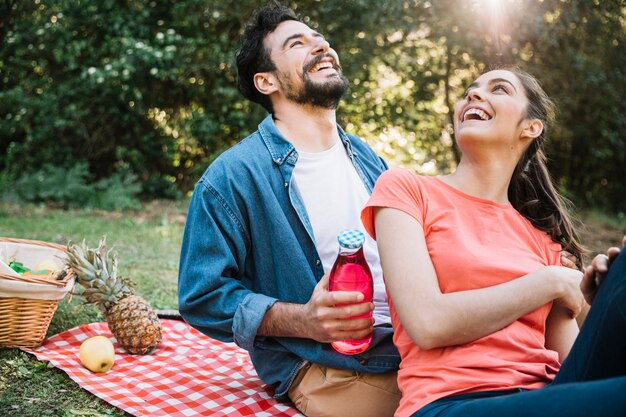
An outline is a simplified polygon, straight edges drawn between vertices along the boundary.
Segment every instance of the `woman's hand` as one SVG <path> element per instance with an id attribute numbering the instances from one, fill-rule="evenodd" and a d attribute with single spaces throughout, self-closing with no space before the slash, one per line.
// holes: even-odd
<path id="1" fill-rule="evenodd" d="M 549 274 L 557 280 L 558 291 L 561 295 L 555 299 L 555 302 L 562 305 L 565 309 L 569 311 L 572 318 L 578 317 L 583 308 L 585 300 L 581 291 L 581 284 L 583 277 L 583 273 L 577 269 L 573 269 L 568 267 L 558 266 L 547 266 L 545 268 Z"/>
<path id="2" fill-rule="evenodd" d="M 620 248 L 612 247 L 607 250 L 607 254 L 599 254 L 593 259 L 591 264 L 585 268 L 583 277 L 580 284 L 580 288 L 588 304 L 591 305 L 599 288 L 607 273 L 611 264 L 620 252 Z M 626 245 L 626 236 L 623 236 L 622 245 Z"/>
<path id="3" fill-rule="evenodd" d="M 573 269 L 578 270 L 580 269 L 576 263 L 577 259 L 575 256 L 566 250 L 561 251 L 561 258 L 560 258 L 562 266 Z"/>

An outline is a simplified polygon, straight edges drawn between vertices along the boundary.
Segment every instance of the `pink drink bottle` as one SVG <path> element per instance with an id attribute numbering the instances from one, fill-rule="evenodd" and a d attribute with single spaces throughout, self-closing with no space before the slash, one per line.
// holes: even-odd
<path id="1" fill-rule="evenodd" d="M 362 303 L 366 303 L 372 302 L 373 296 L 373 281 L 371 272 L 364 255 L 363 246 L 365 239 L 364 233 L 358 230 L 348 230 L 339 234 L 337 238 L 340 246 L 338 256 L 332 268 L 330 275 L 329 291 L 360 291 L 364 296 Z M 335 350 L 341 353 L 350 355 L 360 353 L 366 350 L 371 344 L 372 336 L 371 334 L 366 337 L 361 339 L 336 341 L 331 344 Z M 362 315 L 351 318 L 361 318 L 372 317 L 372 312 Z"/>

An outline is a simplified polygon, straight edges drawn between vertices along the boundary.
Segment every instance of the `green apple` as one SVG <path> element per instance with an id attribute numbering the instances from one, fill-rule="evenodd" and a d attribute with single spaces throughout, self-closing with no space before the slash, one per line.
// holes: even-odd
<path id="1" fill-rule="evenodd" d="M 114 365 L 115 353 L 113 344 L 107 337 L 101 336 L 95 336 L 85 340 L 81 345 L 79 351 L 79 358 L 84 367 L 95 373 L 107 372 Z"/>

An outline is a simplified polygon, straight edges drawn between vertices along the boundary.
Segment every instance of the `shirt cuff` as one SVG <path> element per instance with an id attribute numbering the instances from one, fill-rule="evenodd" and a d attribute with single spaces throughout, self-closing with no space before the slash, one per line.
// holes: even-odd
<path id="1" fill-rule="evenodd" d="M 260 294 L 252 293 L 246 296 L 236 310 L 233 321 L 233 337 L 236 344 L 240 347 L 248 351 L 253 349 L 258 328 L 261 324 L 267 310 L 273 306 L 277 299 Z"/>

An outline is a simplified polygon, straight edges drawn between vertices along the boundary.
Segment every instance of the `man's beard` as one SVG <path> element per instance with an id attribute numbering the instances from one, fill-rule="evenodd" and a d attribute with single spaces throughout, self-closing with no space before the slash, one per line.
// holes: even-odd
<path id="1" fill-rule="evenodd" d="M 284 91 L 286 98 L 299 104 L 307 104 L 316 107 L 328 109 L 335 109 L 343 96 L 347 91 L 349 86 L 349 81 L 339 71 L 337 75 L 323 81 L 313 82 L 306 72 L 300 77 L 304 82 L 303 87 L 297 89 L 286 76 L 280 78 L 279 81 Z"/>

